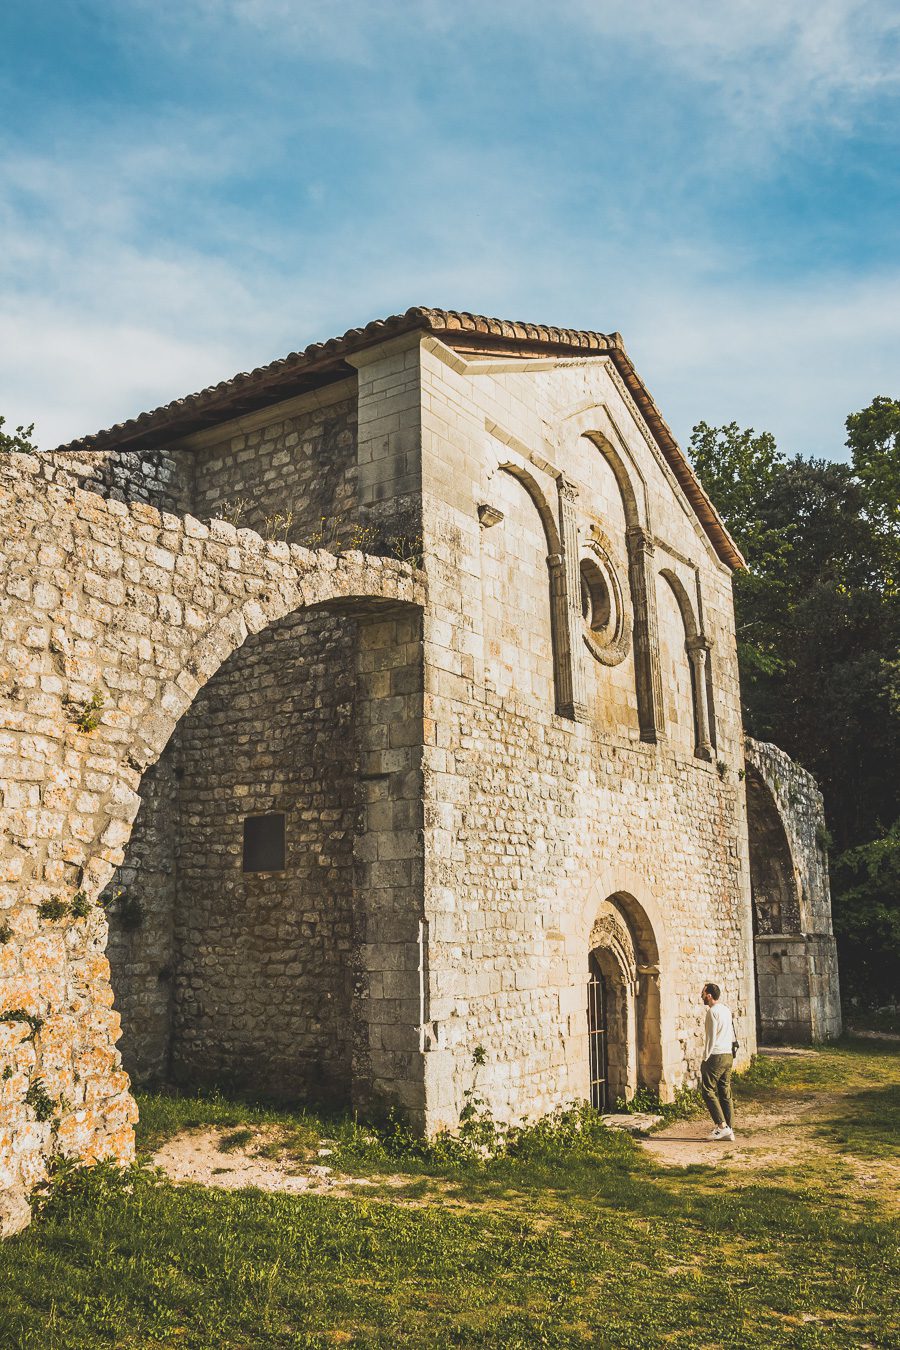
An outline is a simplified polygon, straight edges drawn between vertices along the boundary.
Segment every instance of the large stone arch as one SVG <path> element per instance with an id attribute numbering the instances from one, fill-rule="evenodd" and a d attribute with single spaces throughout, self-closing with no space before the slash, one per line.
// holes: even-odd
<path id="1" fill-rule="evenodd" d="M 139 805 L 141 776 L 159 755 L 200 688 L 249 635 L 301 608 L 341 606 L 373 618 L 422 609 L 425 578 L 405 564 L 355 553 L 337 556 L 272 541 L 217 520 L 207 523 L 48 482 L 36 455 L 8 453 L 0 457 L 0 532 L 4 554 L 0 672 L 3 729 L 4 835 L 0 889 L 5 940 L 0 947 L 0 1046 L 14 1073 L 3 1082 L 0 1185 L 12 1228 L 22 1218 L 24 1198 L 53 1152 L 83 1159 L 132 1157 L 134 1106 L 115 1046 L 119 1031 L 105 954 L 107 924 L 97 899 L 122 860 Z M 58 1109 L 51 1123 L 34 1122 L 23 1103 L 29 1080 L 39 1075 Z"/>
<path id="2" fill-rule="evenodd" d="M 757 995 L 758 1036 L 763 1043 L 824 1041 L 840 1034 L 841 1022 L 836 951 L 832 928 L 825 825 L 822 799 L 813 778 L 776 747 L 747 738 L 745 745 L 745 776 Z"/>
<path id="3" fill-rule="evenodd" d="M 784 935 L 797 936 L 801 933 L 799 873 L 773 791 L 755 764 L 747 762 L 745 779 L 750 847 L 751 888 L 753 904 L 754 936 Z"/>

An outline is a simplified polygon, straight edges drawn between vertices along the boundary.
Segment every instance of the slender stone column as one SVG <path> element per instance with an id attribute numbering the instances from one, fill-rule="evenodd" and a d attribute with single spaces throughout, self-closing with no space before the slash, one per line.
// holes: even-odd
<path id="1" fill-rule="evenodd" d="M 708 655 L 711 645 L 708 639 L 701 634 L 687 640 L 686 646 L 689 659 L 691 663 L 694 706 L 696 750 L 697 756 L 708 760 L 712 760 L 712 748 L 708 712 L 706 678 L 706 670 Z"/>
<path id="2" fill-rule="evenodd" d="M 581 606 L 581 589 L 576 510 L 578 489 L 561 475 L 558 480 L 560 534 L 563 552 L 557 590 L 562 590 L 556 602 L 559 606 L 558 627 L 564 632 L 568 659 L 560 664 L 558 684 L 559 696 L 559 712 L 576 720 L 586 720 L 587 713 L 586 680 L 584 666 L 584 645 L 581 640 L 582 619 Z"/>
<path id="3" fill-rule="evenodd" d="M 659 650 L 655 576 L 653 566 L 654 548 L 651 535 L 640 525 L 628 527 L 626 534 L 629 568 L 629 578 L 634 614 L 633 640 L 640 733 L 642 740 L 656 744 L 665 737 Z"/>

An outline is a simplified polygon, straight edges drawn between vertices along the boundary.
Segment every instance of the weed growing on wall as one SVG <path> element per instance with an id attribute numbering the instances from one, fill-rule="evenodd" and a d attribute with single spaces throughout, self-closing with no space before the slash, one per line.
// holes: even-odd
<path id="1" fill-rule="evenodd" d="M 420 569 L 424 566 L 424 548 L 421 533 L 414 536 L 398 535 L 392 536 L 388 542 L 390 556 Z"/>
<path id="2" fill-rule="evenodd" d="M 43 1079 L 39 1076 L 32 1079 L 24 1098 L 25 1104 L 33 1110 L 38 1121 L 43 1123 L 52 1119 L 56 1110 L 56 1103 L 47 1091 Z"/>
<path id="3" fill-rule="evenodd" d="M 347 532 L 338 533 L 339 521 L 322 516 L 319 526 L 304 542 L 304 546 L 312 550 L 324 549 L 335 553 L 354 551 L 393 558 L 419 568 L 423 567 L 423 542 L 420 534 L 412 535 L 398 534 L 382 537 L 375 526 L 354 521 L 350 523 Z"/>
<path id="4" fill-rule="evenodd" d="M 90 734 L 98 728 L 102 719 L 102 711 L 105 706 L 105 700 L 102 691 L 95 689 L 89 700 L 69 703 L 69 711 L 70 719 L 79 732 L 86 734 Z"/>
<path id="5" fill-rule="evenodd" d="M 8 943 L 14 934 L 12 928 L 8 922 L 3 922 L 0 926 L 0 945 Z"/>
<path id="6" fill-rule="evenodd" d="M 262 533 L 264 538 L 270 542 L 278 540 L 283 541 L 289 540 L 295 521 L 295 511 L 290 508 L 283 512 L 277 512 L 265 518 Z"/>
<path id="7" fill-rule="evenodd" d="M 240 528 L 241 523 L 252 504 L 251 499 L 244 497 L 223 500 L 218 509 L 217 518 L 225 521 L 235 528 Z"/>
<path id="8" fill-rule="evenodd" d="M 70 912 L 74 918 L 79 919 L 87 917 L 91 911 L 92 906 L 88 897 L 84 891 L 80 890 L 74 895 L 70 910 Z"/>
<path id="9" fill-rule="evenodd" d="M 23 1023 L 29 1025 L 30 1033 L 26 1040 L 33 1042 L 44 1024 L 43 1019 L 38 1015 L 32 1014 L 20 1008 L 0 1012 L 0 1022 L 17 1023 Z"/>
<path id="10" fill-rule="evenodd" d="M 41 919 L 52 921 L 58 920 L 66 916 L 69 912 L 69 906 L 63 900 L 58 897 L 52 897 L 49 899 L 41 902 L 38 906 L 38 913 Z"/>

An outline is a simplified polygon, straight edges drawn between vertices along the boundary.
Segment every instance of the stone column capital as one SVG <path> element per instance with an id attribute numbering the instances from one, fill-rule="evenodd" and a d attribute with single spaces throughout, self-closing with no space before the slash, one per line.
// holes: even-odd
<path id="1" fill-rule="evenodd" d="M 652 554 L 655 548 L 653 535 L 648 529 L 641 525 L 631 525 L 626 530 L 626 540 L 630 549 L 638 550 L 646 554 Z"/>

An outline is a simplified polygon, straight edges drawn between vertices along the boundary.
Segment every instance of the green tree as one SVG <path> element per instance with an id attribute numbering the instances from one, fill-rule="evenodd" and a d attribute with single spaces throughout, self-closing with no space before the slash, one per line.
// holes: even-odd
<path id="1" fill-rule="evenodd" d="M 870 1003 L 885 1003 L 896 999 L 898 972 L 900 966 L 900 820 L 881 837 L 844 853 L 835 861 L 832 880 L 834 893 L 840 900 L 835 906 L 834 921 L 844 971 L 851 982 L 850 987 Z"/>
<path id="2" fill-rule="evenodd" d="M 736 573 L 734 579 L 738 647 L 742 674 L 752 683 L 757 676 L 771 675 L 783 669 L 783 655 L 774 641 L 769 618 L 781 607 L 796 526 L 790 521 L 771 522 L 761 505 L 777 497 L 776 485 L 785 462 L 771 434 L 743 429 L 733 422 L 720 428 L 701 423 L 693 428 L 689 450 L 697 472 L 747 562 L 747 570 Z"/>
<path id="3" fill-rule="evenodd" d="M 747 560 L 749 570 L 735 575 L 735 609 L 745 722 L 752 735 L 778 743 L 816 776 L 824 793 L 830 828 L 837 848 L 833 893 L 846 991 L 871 989 L 872 949 L 888 961 L 900 955 L 890 938 L 900 899 L 883 856 L 900 811 L 900 617 L 896 516 L 900 403 L 882 399 L 848 420 L 852 465 L 781 455 L 770 435 L 728 427 L 696 426 L 690 442 L 695 467 Z"/>
<path id="4" fill-rule="evenodd" d="M 0 415 L 0 452 L 17 451 L 35 453 L 37 448 L 31 440 L 34 428 L 34 423 L 27 427 L 19 425 L 13 434 L 6 433 L 3 429 L 5 425 L 5 418 Z"/>
<path id="5" fill-rule="evenodd" d="M 868 506 L 874 517 L 882 524 L 895 541 L 900 534 L 900 400 L 878 395 L 866 409 L 850 415 L 846 420 L 847 444 L 852 453 L 853 472 L 865 489 Z"/>

